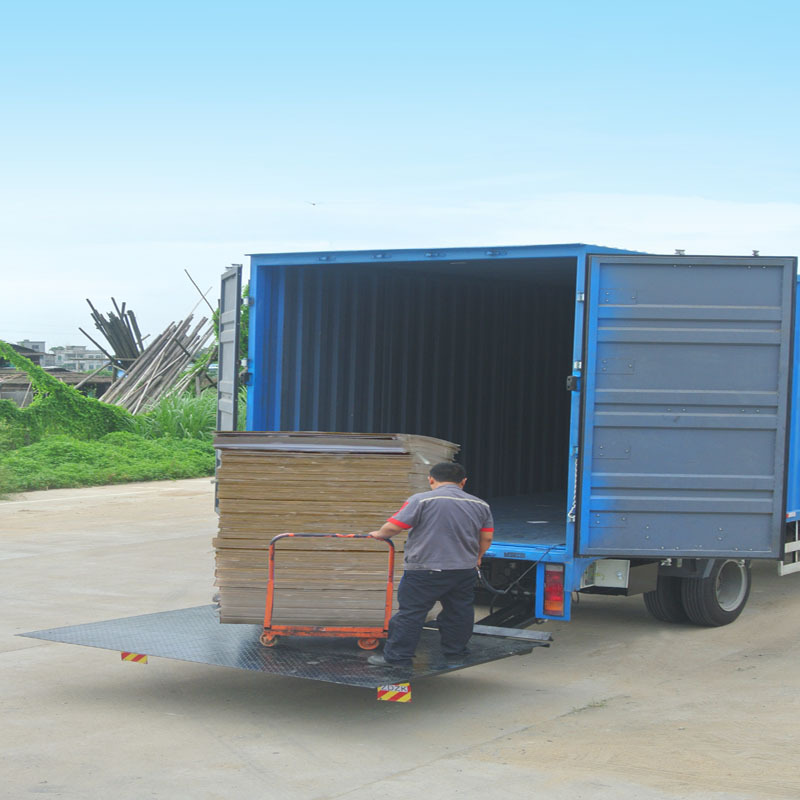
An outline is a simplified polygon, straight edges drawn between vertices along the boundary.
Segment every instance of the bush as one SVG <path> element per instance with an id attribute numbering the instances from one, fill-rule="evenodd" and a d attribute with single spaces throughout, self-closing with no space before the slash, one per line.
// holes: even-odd
<path id="1" fill-rule="evenodd" d="M 216 390 L 208 389 L 198 397 L 188 394 L 164 397 L 151 411 L 134 416 L 122 408 L 87 397 L 55 379 L 0 340 L 0 355 L 28 374 L 35 389 L 35 399 L 28 408 L 20 409 L 8 400 L 0 400 L 0 494 L 51 488 L 65 488 L 126 482 L 196 477 L 214 474 L 213 432 L 216 426 Z M 241 389 L 239 399 L 240 405 L 239 420 L 242 428 L 246 406 L 246 390 Z"/>
<path id="2" fill-rule="evenodd" d="M 21 447 L 28 443 L 26 440 L 26 431 L 24 427 L 11 421 L 0 413 L 0 453 Z M 10 403 L 10 401 L 0 400 L 0 403 Z"/>
<path id="3" fill-rule="evenodd" d="M 140 435 L 149 439 L 164 437 L 210 440 L 216 427 L 216 390 L 208 389 L 198 397 L 190 394 L 163 396 L 155 407 L 146 413 L 136 415 L 133 419 L 133 430 Z"/>
<path id="4" fill-rule="evenodd" d="M 125 409 L 82 396 L 78 391 L 55 378 L 16 351 L 5 342 L 0 341 L 0 356 L 28 375 L 34 390 L 34 399 L 28 407 L 20 409 L 8 400 L 0 401 L 0 417 L 5 433 L 0 435 L 0 450 L 17 447 L 36 442 L 48 434 L 65 434 L 77 439 L 97 439 L 113 431 L 130 430 L 132 417 Z"/>
<path id="5" fill-rule="evenodd" d="M 210 441 L 170 438 L 150 440 L 134 433 L 121 431 L 108 434 L 96 441 L 85 441 L 62 435 L 47 436 L 38 443 L 0 454 L 0 494 L 41 489 L 64 488 L 141 481 L 198 477 L 214 474 L 214 450 Z"/>

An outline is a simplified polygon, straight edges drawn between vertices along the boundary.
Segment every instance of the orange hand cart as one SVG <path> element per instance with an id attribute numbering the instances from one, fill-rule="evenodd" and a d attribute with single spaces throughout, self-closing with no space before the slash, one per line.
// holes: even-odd
<path id="1" fill-rule="evenodd" d="M 384 542 L 388 547 L 388 569 L 383 623 L 382 627 L 293 625 L 274 624 L 272 619 L 273 615 L 275 587 L 275 546 L 278 541 L 286 537 L 362 539 L 375 538 L 365 534 L 287 533 L 276 535 L 271 541 L 269 549 L 268 578 L 263 632 L 260 637 L 261 644 L 268 647 L 274 646 L 279 636 L 349 637 L 358 638 L 358 646 L 366 650 L 377 649 L 381 639 L 387 638 L 389 621 L 392 615 L 394 583 L 395 547 L 389 539 L 374 540 Z"/>

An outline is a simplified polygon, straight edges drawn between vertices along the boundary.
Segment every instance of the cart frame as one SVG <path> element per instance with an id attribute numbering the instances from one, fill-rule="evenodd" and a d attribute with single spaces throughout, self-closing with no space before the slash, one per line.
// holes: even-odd
<path id="1" fill-rule="evenodd" d="M 394 592 L 394 580 L 395 546 L 389 539 L 377 539 L 366 534 L 304 533 L 285 532 L 272 538 L 269 548 L 268 575 L 263 631 L 259 640 L 262 645 L 269 647 L 276 645 L 279 636 L 312 636 L 357 638 L 359 647 L 366 650 L 376 649 L 381 641 L 388 636 L 388 628 L 391 617 Z M 383 626 L 326 626 L 273 624 L 272 620 L 274 604 L 275 546 L 278 541 L 287 537 L 304 538 L 318 538 L 371 539 L 384 542 L 388 547 L 388 569 Z"/>

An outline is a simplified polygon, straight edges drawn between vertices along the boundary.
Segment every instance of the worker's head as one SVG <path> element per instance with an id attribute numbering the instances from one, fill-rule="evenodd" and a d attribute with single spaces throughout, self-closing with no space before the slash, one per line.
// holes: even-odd
<path id="1" fill-rule="evenodd" d="M 442 484 L 455 484 L 462 488 L 465 484 L 467 479 L 465 470 L 463 466 L 457 463 L 451 462 L 440 462 L 431 467 L 429 474 L 429 483 L 432 489 Z"/>

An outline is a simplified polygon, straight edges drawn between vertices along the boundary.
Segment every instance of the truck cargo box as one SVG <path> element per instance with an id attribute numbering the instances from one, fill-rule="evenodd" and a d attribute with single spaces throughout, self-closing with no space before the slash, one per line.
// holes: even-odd
<path id="1" fill-rule="evenodd" d="M 547 561 L 565 565 L 565 586 L 578 589 L 583 572 L 594 558 L 778 558 L 783 553 L 796 258 L 656 256 L 581 244 L 547 246 L 364 251 L 251 255 L 248 430 L 401 431 L 459 442 L 471 492 L 491 500 L 497 530 L 490 558 L 537 563 L 540 577 Z"/>

